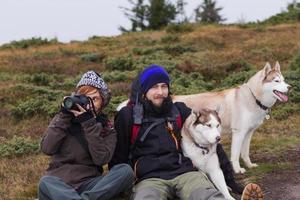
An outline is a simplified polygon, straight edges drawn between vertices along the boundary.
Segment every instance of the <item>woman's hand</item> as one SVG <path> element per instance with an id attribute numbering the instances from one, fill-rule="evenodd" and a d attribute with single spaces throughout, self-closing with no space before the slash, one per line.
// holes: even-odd
<path id="1" fill-rule="evenodd" d="M 86 112 L 87 112 L 83 107 L 78 104 L 76 104 L 76 105 L 78 109 L 79 110 L 68 110 L 73 113 L 75 117 L 76 117 Z"/>

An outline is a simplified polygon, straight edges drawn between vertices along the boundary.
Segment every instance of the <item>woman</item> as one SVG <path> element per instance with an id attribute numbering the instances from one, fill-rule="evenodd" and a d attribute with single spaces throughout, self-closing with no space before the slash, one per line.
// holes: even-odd
<path id="1" fill-rule="evenodd" d="M 47 171 L 46 176 L 42 177 L 39 184 L 39 199 L 41 200 L 94 199 L 110 199 L 131 186 L 133 182 L 133 173 L 131 168 L 126 164 L 120 164 L 115 166 L 105 175 L 102 174 L 103 171 L 102 166 L 110 161 L 114 151 L 116 143 L 116 132 L 107 118 L 102 112 L 102 109 L 107 106 L 111 98 L 110 91 L 101 76 L 93 71 L 88 71 L 83 75 L 76 88 L 76 95 L 65 98 L 62 104 L 60 112 L 53 118 L 44 134 L 41 144 L 42 151 L 46 154 L 52 156 L 52 160 Z M 73 101 L 78 103 L 72 105 Z"/>

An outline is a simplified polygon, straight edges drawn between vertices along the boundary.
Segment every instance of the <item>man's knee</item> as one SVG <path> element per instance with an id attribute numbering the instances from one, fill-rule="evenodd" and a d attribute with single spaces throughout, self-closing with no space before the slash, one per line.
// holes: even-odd
<path id="1" fill-rule="evenodd" d="M 141 188 L 137 191 L 134 194 L 133 199 L 136 200 L 147 200 L 160 199 L 162 198 L 160 193 L 161 192 L 156 189 L 152 187 L 144 187 L 146 188 Z"/>
<path id="2" fill-rule="evenodd" d="M 198 188 L 194 190 L 193 190 L 190 195 L 188 199 L 189 200 L 206 200 L 210 199 L 217 200 L 225 200 L 225 198 L 217 189 L 213 188 Z"/>

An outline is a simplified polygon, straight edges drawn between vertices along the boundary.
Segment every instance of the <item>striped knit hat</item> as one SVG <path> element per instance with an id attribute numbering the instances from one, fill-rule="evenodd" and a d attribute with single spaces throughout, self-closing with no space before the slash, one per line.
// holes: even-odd
<path id="1" fill-rule="evenodd" d="M 111 98 L 111 92 L 108 88 L 107 84 L 104 81 L 100 74 L 99 74 L 94 71 L 89 71 L 84 74 L 83 75 L 80 81 L 78 82 L 77 87 L 78 88 L 81 86 L 92 86 L 98 89 L 99 89 L 101 97 L 102 97 L 103 101 L 103 107 L 107 106 Z"/>

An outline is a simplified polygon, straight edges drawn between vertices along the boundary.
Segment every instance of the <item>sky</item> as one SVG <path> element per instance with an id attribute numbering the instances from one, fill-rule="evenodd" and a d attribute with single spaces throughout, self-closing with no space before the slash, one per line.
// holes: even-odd
<path id="1" fill-rule="evenodd" d="M 95 35 L 100 36 L 115 36 L 122 33 L 117 29 L 121 25 L 126 28 L 130 28 L 130 21 L 124 15 L 121 7 L 125 7 L 130 8 L 131 6 L 127 0 L 0 0 L 0 45 L 15 40 L 28 39 L 34 37 L 39 37 L 51 39 L 56 38 L 62 42 L 68 42 L 72 40 L 86 40 L 90 37 Z M 263 20 L 286 9 L 287 4 L 293 0 L 217 0 L 217 7 L 223 7 L 221 14 L 226 19 L 225 23 L 232 23 L 240 21 L 252 21 Z M 187 3 L 186 8 L 186 12 L 188 16 L 192 15 L 194 9 L 204 1 L 201 0 L 185 0 Z M 176 2 L 176 0 L 168 0 L 172 2 Z"/>

